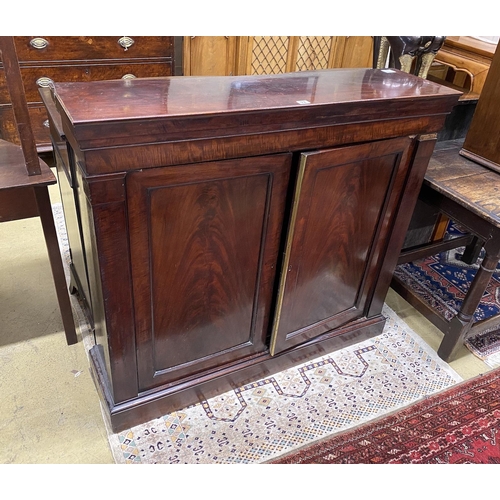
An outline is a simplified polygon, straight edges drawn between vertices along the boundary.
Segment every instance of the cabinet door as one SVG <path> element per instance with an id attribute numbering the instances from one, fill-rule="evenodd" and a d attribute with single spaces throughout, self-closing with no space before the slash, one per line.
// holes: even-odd
<path id="1" fill-rule="evenodd" d="M 349 36 L 345 37 L 337 37 L 337 42 L 333 64 L 333 67 L 338 68 L 371 68 L 373 63 L 373 37 L 369 36 Z"/>
<path id="2" fill-rule="evenodd" d="M 134 303 L 136 319 L 136 343 L 140 391 L 184 378 L 205 375 L 267 349 L 266 334 L 269 329 L 269 319 L 291 160 L 291 154 L 269 156 L 153 169 L 132 173 L 127 178 Z"/>
<path id="3" fill-rule="evenodd" d="M 406 178 L 410 138 L 399 138 L 391 140 L 302 154 L 289 227 L 271 342 L 271 353 L 275 354 L 365 315 L 380 271 L 399 198 L 399 193 Z"/>
<path id="4" fill-rule="evenodd" d="M 184 37 L 183 53 L 183 74 L 186 76 L 230 76 L 235 74 L 236 41 L 237 37 L 231 36 L 196 36 L 192 37 Z"/>
<path id="5" fill-rule="evenodd" d="M 292 47 L 293 43 L 293 37 L 285 36 L 255 36 L 250 38 L 248 59 L 249 68 L 246 74 L 277 74 L 292 71 L 291 55 L 295 52 Z"/>

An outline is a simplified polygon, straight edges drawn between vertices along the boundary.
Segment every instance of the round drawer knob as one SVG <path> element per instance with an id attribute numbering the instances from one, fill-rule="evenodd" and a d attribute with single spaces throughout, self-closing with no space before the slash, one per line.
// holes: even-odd
<path id="1" fill-rule="evenodd" d="M 121 77 L 121 78 L 125 80 L 133 79 L 138 78 L 135 75 L 131 74 L 126 74 Z"/>
<path id="2" fill-rule="evenodd" d="M 36 84 L 40 87 L 45 88 L 54 86 L 54 84 L 53 80 L 47 77 L 41 77 L 36 80 Z"/>
<path id="3" fill-rule="evenodd" d="M 49 44 L 49 42 L 45 39 L 40 37 L 36 37 L 36 38 L 31 39 L 29 43 L 34 48 L 38 50 L 40 50 L 46 48 Z"/>
<path id="4" fill-rule="evenodd" d="M 44 121 L 43 124 L 44 127 L 48 128 L 50 127 L 48 118 L 47 120 Z"/>

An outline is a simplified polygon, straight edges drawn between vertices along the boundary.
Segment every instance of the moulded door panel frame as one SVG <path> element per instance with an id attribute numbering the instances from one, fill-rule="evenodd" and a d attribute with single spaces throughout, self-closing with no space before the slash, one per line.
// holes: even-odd
<path id="1" fill-rule="evenodd" d="M 220 369 L 222 365 L 240 360 L 253 355 L 267 351 L 266 341 L 282 227 L 292 156 L 287 153 L 260 157 L 208 162 L 201 164 L 150 169 L 131 173 L 127 177 L 127 189 L 133 286 L 136 318 L 137 361 L 140 391 L 147 391 L 153 388 L 196 377 L 198 372 L 206 374 Z M 230 349 L 164 369 L 158 370 L 154 363 L 153 312 L 153 288 L 151 242 L 151 228 L 147 213 L 149 200 L 152 190 L 164 187 L 184 186 L 236 179 L 251 178 L 257 176 L 266 176 L 267 189 L 259 254 L 259 265 L 254 304 L 254 331 L 249 341 Z"/>

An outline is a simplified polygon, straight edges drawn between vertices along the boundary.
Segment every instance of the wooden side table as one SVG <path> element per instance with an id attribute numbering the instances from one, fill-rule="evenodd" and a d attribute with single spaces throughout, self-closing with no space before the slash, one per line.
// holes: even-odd
<path id="1" fill-rule="evenodd" d="M 480 249 L 484 247 L 485 255 L 464 299 L 460 311 L 448 322 L 394 275 L 391 287 L 445 334 L 438 350 L 438 355 L 445 361 L 452 361 L 467 335 L 492 329 L 500 325 L 500 314 L 474 323 L 474 314 L 480 302 L 481 298 L 500 259 L 500 175 L 495 172 L 459 155 L 462 139 L 438 143 L 428 166 L 420 196 L 421 200 L 458 223 L 470 233 L 468 237 L 434 243 L 407 250 L 401 254 L 399 263 L 408 262 L 446 250 L 469 244 L 468 251 L 477 256 Z"/>

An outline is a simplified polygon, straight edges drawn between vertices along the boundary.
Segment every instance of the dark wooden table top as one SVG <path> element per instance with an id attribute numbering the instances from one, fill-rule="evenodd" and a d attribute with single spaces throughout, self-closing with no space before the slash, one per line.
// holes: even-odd
<path id="1" fill-rule="evenodd" d="M 56 184 L 56 179 L 53 173 L 43 160 L 39 161 L 41 171 L 41 175 L 28 175 L 26 167 L 25 157 L 21 147 L 6 141 L 0 139 L 0 166 L 5 168 L 0 168 L 0 187 L 2 190 L 14 188 L 29 187 Z"/>
<path id="2" fill-rule="evenodd" d="M 424 182 L 438 192 L 446 196 L 492 224 L 495 228 L 500 228 L 500 174 L 463 157 L 459 153 L 463 143 L 463 139 L 437 143 L 434 153 L 429 163 Z"/>

